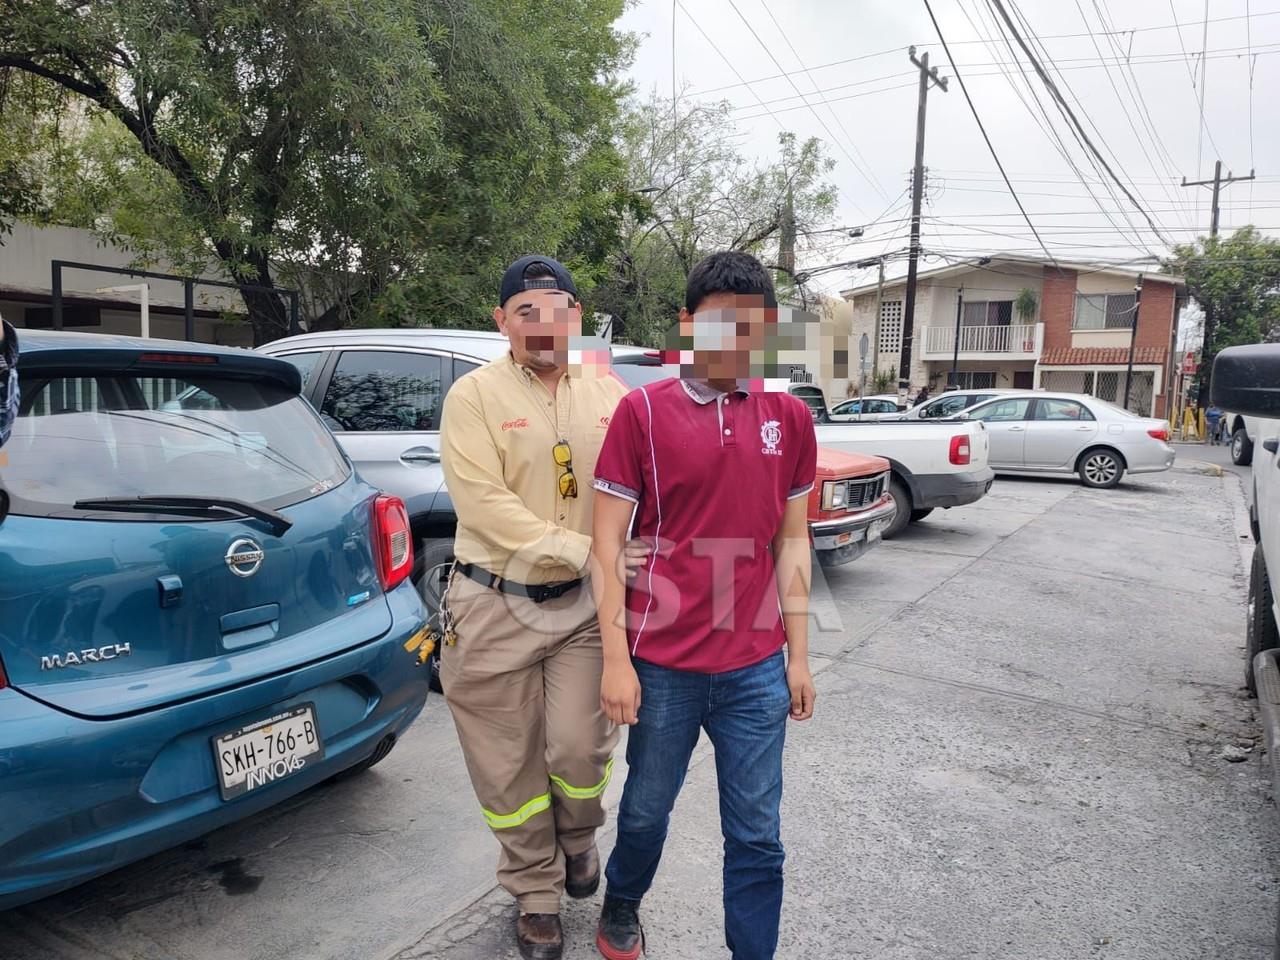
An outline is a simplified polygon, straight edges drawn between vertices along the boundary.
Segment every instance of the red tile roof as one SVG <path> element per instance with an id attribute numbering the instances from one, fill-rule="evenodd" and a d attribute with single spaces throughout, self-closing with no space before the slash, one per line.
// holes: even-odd
<path id="1" fill-rule="evenodd" d="M 1126 365 L 1128 360 L 1128 349 L 1124 347 L 1101 347 L 1067 348 L 1047 348 L 1043 353 L 1040 363 L 1044 366 L 1111 365 Z M 1167 347 L 1138 347 L 1135 352 L 1135 363 L 1143 365 L 1165 364 L 1167 356 Z"/>

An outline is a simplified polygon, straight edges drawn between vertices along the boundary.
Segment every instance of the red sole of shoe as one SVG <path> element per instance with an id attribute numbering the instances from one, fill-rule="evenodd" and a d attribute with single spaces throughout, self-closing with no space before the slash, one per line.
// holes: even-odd
<path id="1" fill-rule="evenodd" d="M 634 950 L 627 952 L 623 952 L 610 947 L 598 932 L 596 942 L 597 948 L 603 957 L 607 960 L 638 960 L 642 952 L 642 948 L 638 945 Z"/>

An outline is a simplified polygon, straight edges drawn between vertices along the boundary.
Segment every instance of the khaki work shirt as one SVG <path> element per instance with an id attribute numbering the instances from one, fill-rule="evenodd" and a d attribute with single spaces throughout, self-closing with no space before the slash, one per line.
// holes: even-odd
<path id="1" fill-rule="evenodd" d="M 442 461 L 448 489 L 458 519 L 455 546 L 455 557 L 520 584 L 542 584 L 579 578 L 585 572 L 590 555 L 594 469 L 614 409 L 629 389 L 612 373 L 597 377 L 562 376 L 554 398 L 543 383 L 508 354 L 460 378 L 446 394 L 441 425 Z M 579 496 L 562 499 L 558 488 L 563 469 L 555 461 L 552 448 L 563 438 L 570 443 Z"/>

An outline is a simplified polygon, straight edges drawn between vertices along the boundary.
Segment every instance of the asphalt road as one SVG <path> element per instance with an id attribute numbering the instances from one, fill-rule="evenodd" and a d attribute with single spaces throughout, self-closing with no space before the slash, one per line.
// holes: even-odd
<path id="1" fill-rule="evenodd" d="M 1070 481 L 1003 481 L 978 505 L 934 515 L 901 538 L 830 574 L 815 598 L 818 711 L 812 722 L 791 727 L 783 833 L 789 853 L 781 958 L 1225 958 L 1267 958 L 1274 933 L 1280 836 L 1253 706 L 1240 692 L 1243 612 L 1238 479 L 1178 470 L 1104 492 L 1087 491 Z M 491 879 L 497 849 L 478 815 L 443 703 L 437 700 L 387 761 L 363 777 L 314 790 L 280 809 L 0 918 L 0 958 L 7 960 L 392 960 L 508 960 L 512 906 Z M 664 863 L 644 910 L 652 959 L 722 958 L 714 766 L 703 743 L 678 806 Z M 565 907 L 570 960 L 596 956 L 590 944 L 598 900 Z M 1242 763 L 1223 758 L 1244 744 Z"/>

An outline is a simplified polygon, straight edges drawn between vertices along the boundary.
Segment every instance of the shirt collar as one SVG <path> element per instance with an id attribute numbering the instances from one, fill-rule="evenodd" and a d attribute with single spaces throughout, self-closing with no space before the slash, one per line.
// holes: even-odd
<path id="1" fill-rule="evenodd" d="M 532 370 L 525 366 L 516 362 L 512 353 L 508 351 L 507 357 L 512 370 L 519 376 L 523 377 L 525 381 L 531 384 L 539 378 Z M 571 379 L 568 370 L 565 370 L 559 379 L 564 380 Z"/>
<path id="2" fill-rule="evenodd" d="M 691 399 L 700 404 L 705 405 L 713 402 L 725 394 L 704 380 L 690 379 L 681 378 L 680 382 L 685 392 Z M 732 393 L 745 397 L 749 395 L 749 391 L 740 384 Z"/>

